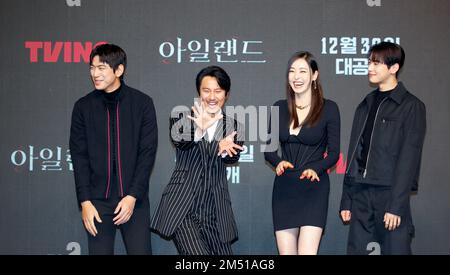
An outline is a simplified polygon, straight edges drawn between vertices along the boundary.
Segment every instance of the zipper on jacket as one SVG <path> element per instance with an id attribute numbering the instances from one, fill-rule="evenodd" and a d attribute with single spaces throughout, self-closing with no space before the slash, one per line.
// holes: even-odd
<path id="1" fill-rule="evenodd" d="M 116 123 L 117 141 L 117 155 L 118 171 L 120 187 L 121 196 L 122 198 L 124 194 L 123 191 L 122 172 L 121 166 L 120 147 L 120 128 L 119 109 L 119 102 L 117 102 L 116 113 Z"/>
<path id="2" fill-rule="evenodd" d="M 358 139 L 356 140 L 355 147 L 352 154 L 349 163 L 348 161 L 348 166 L 346 170 L 345 174 L 347 174 L 349 170 L 354 156 L 360 140 L 365 128 L 368 118 L 370 110 L 369 111 L 367 115 L 363 124 L 363 126 L 359 135 Z"/>
<path id="3" fill-rule="evenodd" d="M 107 183 L 107 187 L 105 197 L 107 200 L 109 191 L 110 186 L 110 182 L 111 166 L 111 157 L 110 138 L 110 113 L 108 107 L 107 110 L 107 137 L 108 151 L 107 155 L 108 163 L 108 170 Z"/>
<path id="4" fill-rule="evenodd" d="M 370 139 L 370 143 L 367 157 L 366 162 L 366 166 L 363 174 L 363 178 L 365 178 L 367 174 L 367 168 L 369 163 L 371 147 L 372 145 L 372 139 L 374 132 L 377 119 L 378 114 L 380 109 L 382 105 L 388 98 L 389 97 L 385 97 L 381 102 L 377 109 L 377 111 L 375 117 L 374 122 Z"/>

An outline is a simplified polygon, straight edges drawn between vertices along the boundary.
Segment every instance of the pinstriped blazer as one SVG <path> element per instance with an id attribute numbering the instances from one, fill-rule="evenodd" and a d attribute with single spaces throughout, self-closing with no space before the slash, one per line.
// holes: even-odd
<path id="1" fill-rule="evenodd" d="M 236 163 L 241 155 L 221 157 L 217 156 L 219 141 L 236 130 L 235 143 L 243 146 L 244 130 L 241 124 L 232 118 L 225 116 L 219 121 L 211 144 L 203 138 L 199 142 L 194 142 L 194 133 L 193 122 L 186 117 L 190 113 L 181 113 L 179 118 L 171 118 L 170 122 L 171 136 L 172 141 L 176 148 L 176 166 L 167 186 L 163 192 L 160 203 L 151 221 L 150 227 L 165 237 L 171 237 L 193 206 L 194 200 L 202 181 L 207 181 L 213 195 L 216 211 L 217 225 L 221 241 L 229 242 L 237 238 L 237 228 L 232 209 L 226 174 L 226 164 Z"/>

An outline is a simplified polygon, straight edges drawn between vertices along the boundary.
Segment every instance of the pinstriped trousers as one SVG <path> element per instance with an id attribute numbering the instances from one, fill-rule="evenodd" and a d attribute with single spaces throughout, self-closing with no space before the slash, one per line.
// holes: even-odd
<path id="1" fill-rule="evenodd" d="M 203 185 L 196 197 L 192 211 L 188 212 L 184 220 L 174 233 L 174 243 L 180 255 L 232 255 L 231 242 L 221 242 L 217 226 L 216 209 L 213 196 L 209 189 L 204 187 Z"/>

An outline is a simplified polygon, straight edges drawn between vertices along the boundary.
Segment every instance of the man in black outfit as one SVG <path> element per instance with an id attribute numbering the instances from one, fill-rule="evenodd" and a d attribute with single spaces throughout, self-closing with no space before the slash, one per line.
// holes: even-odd
<path id="1" fill-rule="evenodd" d="M 120 47 L 110 44 L 105 44 L 94 48 L 90 56 L 90 72 L 95 90 L 77 101 L 73 108 L 70 138 L 70 150 L 73 163 L 77 197 L 84 225 L 88 233 L 89 254 L 113 254 L 116 229 L 120 229 L 128 254 L 151 254 L 151 244 L 149 223 L 150 215 L 148 195 L 150 172 L 154 163 L 157 145 L 157 127 L 155 111 L 152 99 L 147 95 L 126 85 L 123 80 L 126 67 L 126 54 Z"/>
<path id="2" fill-rule="evenodd" d="M 426 111 L 424 103 L 407 91 L 403 84 L 397 80 L 398 74 L 404 63 L 405 57 L 404 51 L 399 45 L 388 42 L 382 42 L 372 47 L 369 52 L 369 81 L 379 87 L 365 98 L 356 109 L 349 146 L 349 159 L 344 181 L 340 210 L 342 221 L 350 223 L 347 254 L 369 254 L 376 243 L 379 244 L 382 254 L 411 254 L 411 241 L 414 234 L 414 226 L 412 221 L 410 205 L 410 191 L 417 191 L 422 149 L 424 141 L 426 126 Z"/>

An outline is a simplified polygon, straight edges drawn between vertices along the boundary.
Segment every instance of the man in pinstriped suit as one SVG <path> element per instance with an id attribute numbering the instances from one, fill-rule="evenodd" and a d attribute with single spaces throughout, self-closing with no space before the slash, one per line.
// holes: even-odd
<path id="1" fill-rule="evenodd" d="M 217 66 L 209 66 L 199 72 L 196 79 L 196 87 L 202 102 L 195 102 L 191 113 L 180 113 L 178 117 L 172 118 L 170 123 L 172 141 L 176 148 L 176 166 L 171 178 L 163 193 L 159 206 L 151 222 L 151 228 L 164 237 L 173 239 L 179 254 L 186 255 L 232 255 L 231 242 L 237 239 L 237 228 L 233 213 L 228 189 L 226 173 L 226 164 L 232 164 L 238 161 L 242 149 L 244 135 L 242 126 L 234 119 L 223 114 L 222 109 L 229 95 L 231 82 L 228 74 L 221 68 Z"/>

